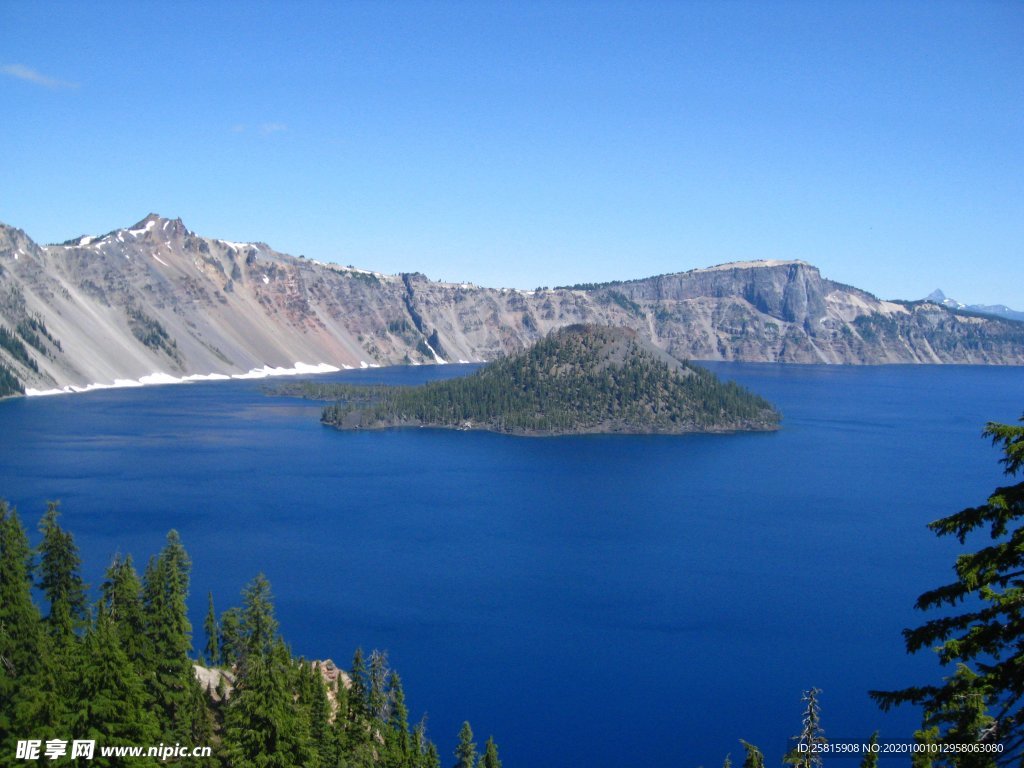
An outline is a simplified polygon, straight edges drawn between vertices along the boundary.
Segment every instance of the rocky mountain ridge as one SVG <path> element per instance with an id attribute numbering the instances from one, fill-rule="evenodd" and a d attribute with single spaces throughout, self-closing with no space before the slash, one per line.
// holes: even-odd
<path id="1" fill-rule="evenodd" d="M 977 304 L 967 305 L 955 299 L 946 296 L 941 289 L 937 289 L 925 297 L 925 301 L 937 303 L 949 308 L 1020 321 L 1024 321 L 1024 312 L 1011 309 L 1005 305 L 987 305 Z"/>
<path id="2" fill-rule="evenodd" d="M 294 369 L 297 362 L 345 367 L 489 360 L 527 346 L 556 328 L 578 323 L 629 327 L 678 358 L 808 363 L 955 363 L 1024 364 L 1024 324 L 959 312 L 932 302 L 883 302 L 867 292 L 823 278 L 814 266 L 801 261 L 745 262 L 621 282 L 527 291 L 432 281 L 420 273 L 389 275 L 282 254 L 263 243 L 241 243 L 199 236 L 178 220 L 150 214 L 131 227 L 42 247 L 19 229 L 0 224 L 0 364 L 26 388 L 48 389 L 127 381 L 239 375 L 271 369 Z"/>

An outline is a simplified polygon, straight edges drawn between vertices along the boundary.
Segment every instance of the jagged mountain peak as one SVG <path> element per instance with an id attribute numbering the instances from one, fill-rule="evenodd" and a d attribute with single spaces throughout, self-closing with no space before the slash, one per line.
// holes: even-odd
<path id="1" fill-rule="evenodd" d="M 945 295 L 940 289 L 936 289 L 923 300 L 936 303 L 953 310 L 961 310 L 999 318 L 1017 321 L 1024 321 L 1024 313 L 1010 308 L 1005 305 L 997 305 L 975 304 L 967 305 Z"/>
<path id="2" fill-rule="evenodd" d="M 141 220 L 132 226 L 125 229 L 128 230 L 136 230 L 161 227 L 165 224 L 177 224 L 184 227 L 181 218 L 170 219 L 162 216 L 160 214 L 151 212 Z"/>
<path id="3" fill-rule="evenodd" d="M 186 227 L 180 217 L 172 219 L 164 217 L 157 213 L 151 213 L 130 227 L 122 229 L 117 231 L 139 235 L 151 232 L 157 237 L 164 238 L 174 235 L 190 234 L 190 230 Z"/>
<path id="4" fill-rule="evenodd" d="M 964 309 L 968 307 L 957 300 L 947 296 L 941 289 L 937 289 L 923 299 L 946 307 L 952 309 Z"/>
<path id="5" fill-rule="evenodd" d="M 145 217 L 129 227 L 124 227 L 110 231 L 101 235 L 94 235 L 84 234 L 60 243 L 57 247 L 70 248 L 80 248 L 99 245 L 113 240 L 123 243 L 126 235 L 136 239 L 147 235 L 160 239 L 167 240 L 174 236 L 179 236 L 191 234 L 180 218 L 170 219 L 163 217 L 156 213 L 150 213 Z"/>

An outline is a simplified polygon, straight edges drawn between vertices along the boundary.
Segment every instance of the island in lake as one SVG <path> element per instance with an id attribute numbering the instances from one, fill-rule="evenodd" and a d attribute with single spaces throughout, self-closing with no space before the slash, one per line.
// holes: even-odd
<path id="1" fill-rule="evenodd" d="M 468 376 L 411 387 L 306 384 L 304 395 L 337 401 L 323 410 L 322 422 L 343 429 L 368 429 L 402 427 L 426 427 L 483 430 L 522 435 L 559 435 L 592 433 L 671 434 L 701 432 L 761 431 L 778 429 L 780 415 L 769 402 L 732 382 L 722 382 L 708 370 L 675 359 L 629 329 L 574 324 L 552 333 L 523 352 L 496 360 Z"/>

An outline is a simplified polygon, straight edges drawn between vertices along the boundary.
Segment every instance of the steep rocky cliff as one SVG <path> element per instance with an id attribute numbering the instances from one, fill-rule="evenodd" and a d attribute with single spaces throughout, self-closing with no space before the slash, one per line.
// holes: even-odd
<path id="1" fill-rule="evenodd" d="M 131 227 L 41 248 L 20 230 L 0 224 L 0 364 L 27 387 L 40 389 L 166 375 L 238 374 L 264 367 L 291 367 L 297 362 L 353 366 L 488 360 L 533 342 L 553 329 L 577 322 L 631 327 L 677 357 L 694 359 L 842 363 L 973 363 L 1024 364 L 1024 324 L 962 313 L 931 302 L 890 302 L 823 278 L 815 267 L 797 260 L 738 263 L 625 282 L 528 291 L 435 282 L 420 274 L 388 275 L 284 255 L 261 243 L 238 243 L 198 236 L 180 222 L 151 214 Z"/>

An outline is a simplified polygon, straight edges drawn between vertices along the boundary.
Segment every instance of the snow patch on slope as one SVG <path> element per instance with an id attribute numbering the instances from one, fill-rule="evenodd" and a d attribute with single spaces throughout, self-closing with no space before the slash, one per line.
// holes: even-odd
<path id="1" fill-rule="evenodd" d="M 340 368 L 326 363 L 312 364 L 298 362 L 291 368 L 265 366 L 253 369 L 245 373 L 230 375 L 220 373 L 194 374 L 178 377 L 162 372 L 157 372 L 141 377 L 137 380 L 125 379 L 115 379 L 113 383 L 93 383 L 82 386 L 69 385 L 64 387 L 44 390 L 29 388 L 25 391 L 25 396 L 34 397 L 87 392 L 96 390 L 190 383 L 198 381 L 217 381 L 221 380 L 265 378 L 271 376 L 319 374 L 337 372 Z"/>

